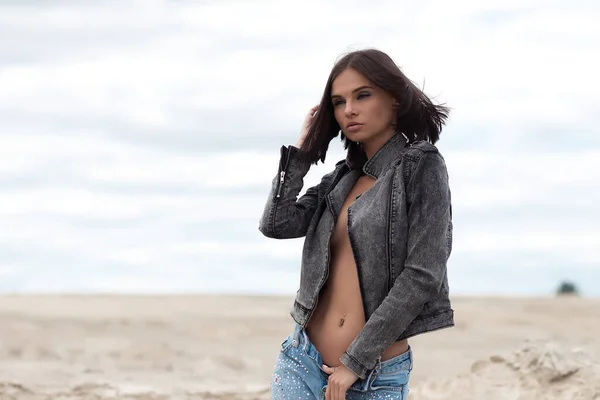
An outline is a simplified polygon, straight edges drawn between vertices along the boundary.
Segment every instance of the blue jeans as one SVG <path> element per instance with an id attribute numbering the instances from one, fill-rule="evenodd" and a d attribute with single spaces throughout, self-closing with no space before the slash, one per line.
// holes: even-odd
<path id="1" fill-rule="evenodd" d="M 297 324 L 293 331 L 283 342 L 276 363 L 271 381 L 271 400 L 296 399 L 324 399 L 329 375 L 322 370 L 322 356 L 310 341 L 304 329 Z M 412 351 L 410 347 L 407 352 L 385 361 L 378 361 L 376 366 L 365 379 L 359 379 L 347 390 L 346 399 L 354 400 L 379 399 L 389 399 L 406 400 L 408 395 L 408 385 L 410 373 L 413 365 Z"/>

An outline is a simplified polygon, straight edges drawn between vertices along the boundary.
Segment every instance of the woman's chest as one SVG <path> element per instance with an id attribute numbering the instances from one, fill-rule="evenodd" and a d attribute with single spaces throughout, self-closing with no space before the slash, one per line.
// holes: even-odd
<path id="1" fill-rule="evenodd" d="M 332 235 L 332 244 L 346 241 L 348 237 L 348 213 L 349 207 L 353 205 L 361 196 L 375 185 L 376 181 L 374 178 L 367 176 L 361 176 L 352 187 L 344 199 L 335 222 L 334 229 Z"/>

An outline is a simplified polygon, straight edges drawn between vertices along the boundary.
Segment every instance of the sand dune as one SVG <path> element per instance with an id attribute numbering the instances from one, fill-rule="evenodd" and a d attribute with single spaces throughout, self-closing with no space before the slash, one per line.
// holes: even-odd
<path id="1" fill-rule="evenodd" d="M 0 399 L 46 400 L 103 399 L 269 399 L 268 384 L 279 345 L 293 325 L 287 313 L 292 299 L 277 297 L 215 296 L 1 296 L 0 301 Z M 525 299 L 494 298 L 458 298 L 454 300 L 457 327 L 413 338 L 411 342 L 415 356 L 415 366 L 411 380 L 410 400 L 477 399 L 600 399 L 600 340 L 596 337 L 600 331 L 600 300 L 572 298 Z"/>
<path id="2" fill-rule="evenodd" d="M 525 343 L 509 355 L 493 355 L 487 359 L 477 361 L 473 364 L 470 372 L 447 379 L 441 379 L 424 382 L 411 391 L 411 398 L 418 399 L 519 399 L 523 400 L 552 399 L 570 400 L 581 399 L 600 399 L 600 364 L 597 359 L 582 349 L 571 349 L 559 343 L 546 341 Z"/>

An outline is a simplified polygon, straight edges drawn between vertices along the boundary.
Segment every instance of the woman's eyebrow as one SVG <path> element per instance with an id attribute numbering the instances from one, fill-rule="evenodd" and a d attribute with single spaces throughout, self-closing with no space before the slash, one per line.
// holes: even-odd
<path id="1" fill-rule="evenodd" d="M 353 90 L 352 93 L 354 93 L 363 89 L 374 89 L 370 86 L 366 85 L 362 86 L 361 86 Z M 342 97 L 342 96 L 337 94 L 333 94 L 331 97 L 332 99 L 338 97 Z"/>

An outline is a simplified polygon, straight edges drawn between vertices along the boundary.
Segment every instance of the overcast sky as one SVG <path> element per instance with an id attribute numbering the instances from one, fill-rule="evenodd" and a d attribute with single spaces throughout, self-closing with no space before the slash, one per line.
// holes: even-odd
<path id="1" fill-rule="evenodd" d="M 445 102 L 454 110 L 438 145 L 449 166 L 455 221 L 455 245 L 451 263 L 456 288 L 468 293 L 476 281 L 508 267 L 529 277 L 554 270 L 551 279 L 600 270 L 600 134 L 596 118 L 600 105 L 600 24 L 600 4 L 596 1 L 374 1 L 369 3 L 354 1 L 52 1 L 0 1 L 0 290 L 174 290 L 214 288 L 207 277 L 222 276 L 236 290 L 254 279 L 254 285 L 278 262 L 288 270 L 297 268 L 301 241 L 274 241 L 261 237 L 256 227 L 272 178 L 276 172 L 279 146 L 296 142 L 303 116 L 320 98 L 329 70 L 340 55 L 352 49 L 375 47 L 389 53 L 406 74 L 438 102 Z M 314 183 L 343 156 L 340 142 L 334 142 L 326 164 L 311 169 L 306 184 Z M 600 283 L 580 282 L 600 294 Z M 296 282 L 283 285 L 291 292 Z"/>

